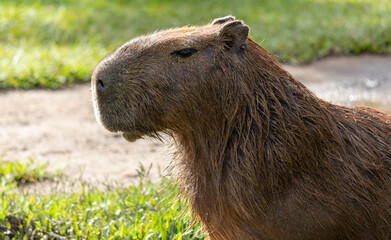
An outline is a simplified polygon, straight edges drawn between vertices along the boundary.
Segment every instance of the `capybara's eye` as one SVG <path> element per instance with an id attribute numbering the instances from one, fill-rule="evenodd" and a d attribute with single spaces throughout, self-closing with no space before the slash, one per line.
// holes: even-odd
<path id="1" fill-rule="evenodd" d="M 191 56 L 192 55 L 197 52 L 197 50 L 192 48 L 185 48 L 187 49 L 176 50 L 171 53 L 171 55 L 178 56 L 182 58 L 186 58 Z"/>

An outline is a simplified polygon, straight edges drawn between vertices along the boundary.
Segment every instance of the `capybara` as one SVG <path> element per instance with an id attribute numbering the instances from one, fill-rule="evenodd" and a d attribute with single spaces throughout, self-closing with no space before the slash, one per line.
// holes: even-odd
<path id="1" fill-rule="evenodd" d="M 249 29 L 244 23 L 228 15 L 204 26 L 172 29 L 139 37 L 126 43 L 105 58 L 96 68 L 92 76 L 92 93 L 98 121 L 108 130 L 122 132 L 126 140 L 133 141 L 144 136 L 160 137 L 162 132 L 172 137 L 177 147 L 174 172 L 180 184 L 181 193 L 189 202 L 196 221 L 201 221 L 210 239 L 240 240 L 265 239 L 391 239 L 391 117 L 370 108 L 338 106 L 318 98 L 280 66 L 273 56 L 248 37 Z"/>

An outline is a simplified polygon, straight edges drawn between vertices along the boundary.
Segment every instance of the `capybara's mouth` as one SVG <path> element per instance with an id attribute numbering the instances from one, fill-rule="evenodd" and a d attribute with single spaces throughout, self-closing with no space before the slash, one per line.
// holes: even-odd
<path id="1" fill-rule="evenodd" d="M 133 142 L 142 137 L 143 134 L 140 132 L 134 131 L 136 132 L 123 132 L 123 136 L 127 141 L 132 142 Z"/>

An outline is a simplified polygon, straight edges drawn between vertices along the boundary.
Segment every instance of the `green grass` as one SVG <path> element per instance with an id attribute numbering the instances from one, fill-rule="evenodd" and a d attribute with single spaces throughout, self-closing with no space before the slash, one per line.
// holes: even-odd
<path id="1" fill-rule="evenodd" d="M 267 49 L 280 56 L 280 60 L 295 64 L 306 62 L 332 54 L 342 54 L 370 52 L 375 53 L 391 53 L 391 0 L 267 0 L 262 1 L 252 0 L 239 1 L 229 0 L 201 0 L 197 1 L 161 0 L 135 0 L 131 1 L 121 0 L 106 1 L 102 0 L 0 0 L 0 88 L 18 87 L 22 88 L 41 87 L 57 88 L 78 81 L 85 81 L 89 79 L 92 70 L 99 60 L 122 43 L 138 35 L 162 29 L 187 25 L 199 25 L 207 23 L 214 18 L 232 14 L 246 22 L 251 28 L 251 35 Z"/>
<path id="2" fill-rule="evenodd" d="M 126 188 L 115 187 L 108 185 L 103 189 L 98 189 L 82 183 L 80 191 L 69 193 L 56 192 L 49 195 L 41 194 L 29 194 L 18 188 L 15 176 L 36 176 L 37 181 L 44 179 L 47 173 L 45 166 L 35 165 L 31 163 L 8 163 L 0 162 L 0 239 L 7 237 L 18 239 L 145 239 L 160 239 L 165 240 L 178 239 L 203 239 L 200 226 L 196 224 L 192 227 L 186 204 L 177 199 L 177 189 L 173 181 L 164 178 L 160 184 L 152 184 L 146 177 L 142 177 L 138 185 Z"/>
<path id="3" fill-rule="evenodd" d="M 26 184 L 33 183 L 46 180 L 52 180 L 54 177 L 54 175 L 46 175 L 46 165 L 35 165 L 33 159 L 31 159 L 27 162 L 21 163 L 23 162 L 2 162 L 0 158 L 0 179 L 3 186 L 12 187 Z"/>

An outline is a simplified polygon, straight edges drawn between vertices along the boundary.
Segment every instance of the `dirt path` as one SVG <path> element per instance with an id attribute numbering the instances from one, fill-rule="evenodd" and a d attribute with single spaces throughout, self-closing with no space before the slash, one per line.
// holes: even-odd
<path id="1" fill-rule="evenodd" d="M 168 142 L 162 143 L 149 139 L 139 140 L 133 143 L 128 143 L 119 135 L 107 132 L 97 124 L 94 117 L 88 83 L 61 90 L 0 91 L 0 108 L 1 112 L 0 125 L 0 152 L 5 160 L 25 160 L 31 157 L 41 162 L 47 162 L 51 169 L 63 168 L 65 175 L 75 178 L 81 177 L 91 180 L 102 180 L 109 179 L 126 184 L 133 183 L 137 175 L 137 170 L 140 163 L 146 166 L 153 163 L 151 174 L 153 180 L 158 180 L 159 166 L 162 173 L 167 174 L 164 170 L 169 164 L 171 157 Z M 304 83 L 320 97 L 340 104 L 351 105 L 362 104 L 372 106 L 391 114 L 391 56 L 386 57 L 378 56 L 362 56 L 360 57 L 343 57 L 326 59 L 310 65 L 299 67 L 285 66 L 296 78 Z"/>

